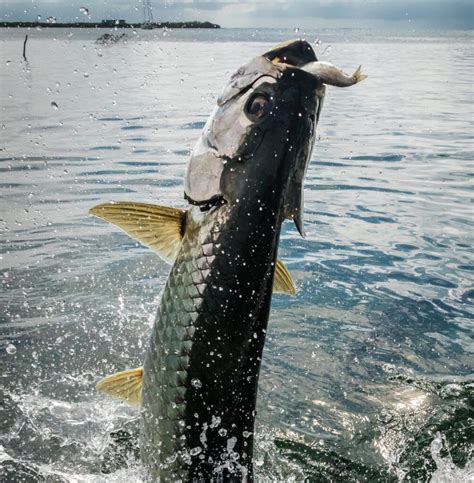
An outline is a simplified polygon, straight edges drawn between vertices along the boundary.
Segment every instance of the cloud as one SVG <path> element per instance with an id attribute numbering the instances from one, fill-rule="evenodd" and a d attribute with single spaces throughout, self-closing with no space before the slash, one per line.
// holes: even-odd
<path id="1" fill-rule="evenodd" d="M 228 27 L 267 27 L 282 28 L 296 26 L 308 28 L 326 26 L 356 27 L 364 24 L 373 26 L 388 22 L 411 23 L 415 26 L 474 28 L 474 2 L 470 0 L 289 0 L 168 0 L 152 0 L 153 10 L 156 19 L 167 21 L 194 20 L 207 20 L 216 22 Z M 6 20 L 35 20 L 39 14 L 44 18 L 53 14 L 60 21 L 87 20 L 80 10 L 83 5 L 89 9 L 91 20 L 98 21 L 104 18 L 123 18 L 132 22 L 142 21 L 142 4 L 140 0 L 33 0 L 32 2 L 23 0 L 3 0 L 1 17 Z"/>

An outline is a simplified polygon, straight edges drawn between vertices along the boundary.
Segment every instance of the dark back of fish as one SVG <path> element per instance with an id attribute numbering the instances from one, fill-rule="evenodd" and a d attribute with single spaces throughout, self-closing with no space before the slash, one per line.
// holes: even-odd
<path id="1" fill-rule="evenodd" d="M 274 225 L 274 216 L 264 212 L 243 223 L 248 206 L 243 202 L 238 209 L 221 206 L 201 215 L 202 219 L 195 221 L 188 215 L 187 228 L 183 243 L 165 288 L 145 361 L 143 396 L 143 456 L 152 476 L 167 479 L 202 477 L 207 480 L 221 470 L 223 476 L 232 474 L 239 479 L 246 475 L 251 478 L 251 460 L 253 449 L 253 434 L 258 376 L 269 312 L 276 248 L 280 229 Z"/>

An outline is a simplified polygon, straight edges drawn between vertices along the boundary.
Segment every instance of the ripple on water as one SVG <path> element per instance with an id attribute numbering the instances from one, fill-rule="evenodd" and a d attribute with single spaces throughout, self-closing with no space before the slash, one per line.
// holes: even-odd
<path id="1" fill-rule="evenodd" d="M 89 150 L 94 151 L 107 151 L 120 150 L 121 148 L 120 146 L 114 145 L 106 145 L 102 146 L 96 146 L 89 148 Z"/>
<path id="2" fill-rule="evenodd" d="M 379 161 L 386 162 L 398 162 L 404 159 L 404 155 L 394 154 L 389 154 L 387 155 L 366 155 L 354 156 L 343 158 L 352 161 L 362 161 L 381 162 Z"/>
<path id="3" fill-rule="evenodd" d="M 205 125 L 206 122 L 204 121 L 197 121 L 195 122 L 187 123 L 182 125 L 180 128 L 183 129 L 187 130 L 188 129 L 203 129 Z"/>
<path id="4" fill-rule="evenodd" d="M 127 131 L 132 130 L 138 130 L 143 129 L 146 127 L 142 125 L 127 125 L 129 126 L 124 126 L 119 129 Z"/>

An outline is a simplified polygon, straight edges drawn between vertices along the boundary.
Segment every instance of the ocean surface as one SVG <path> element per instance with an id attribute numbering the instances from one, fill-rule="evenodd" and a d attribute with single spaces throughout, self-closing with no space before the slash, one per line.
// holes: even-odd
<path id="1" fill-rule="evenodd" d="M 296 298 L 274 295 L 259 387 L 255 467 L 258 481 L 404 481 L 473 482 L 474 409 L 473 330 L 474 277 L 473 154 L 473 36 L 469 31 L 245 30 L 122 31 L 128 36 L 112 46 L 94 43 L 105 30 L 0 30 L 0 481 L 135 482 L 143 477 L 137 457 L 138 411 L 95 392 L 94 383 L 106 374 L 140 365 L 169 266 L 116 228 L 88 215 L 89 207 L 111 200 L 132 200 L 184 207 L 183 178 L 189 155 L 225 81 L 237 67 L 284 39 L 303 37 L 310 41 L 322 60 L 331 61 L 351 73 L 360 63 L 369 79 L 349 89 L 328 88 L 317 141 L 305 182 L 306 239 L 301 239 L 290 221 L 284 224 L 279 254 L 291 271 L 299 289 Z M 26 32 L 26 62 L 21 56 Z"/>

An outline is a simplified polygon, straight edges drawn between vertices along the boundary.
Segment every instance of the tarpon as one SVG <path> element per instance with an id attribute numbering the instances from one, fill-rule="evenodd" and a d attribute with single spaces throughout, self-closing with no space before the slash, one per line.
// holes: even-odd
<path id="1" fill-rule="evenodd" d="M 281 44 L 238 69 L 224 88 L 191 156 L 186 175 L 184 192 L 189 208 L 180 209 L 133 202 L 118 202 L 96 206 L 91 213 L 113 223 L 173 263 L 161 300 L 142 368 L 129 370 L 107 377 L 98 383 L 98 389 L 141 406 L 141 455 L 149 481 L 253 481 L 252 462 L 257 385 L 273 289 L 292 294 L 296 291 L 291 276 L 282 262 L 276 259 L 281 226 L 284 219 L 293 219 L 299 232 L 303 235 L 303 180 L 310 158 L 325 91 L 325 84 L 344 86 L 355 84 L 364 78 L 359 69 L 350 77 L 330 64 L 318 62 L 314 51 L 306 41 L 297 40 Z"/>

